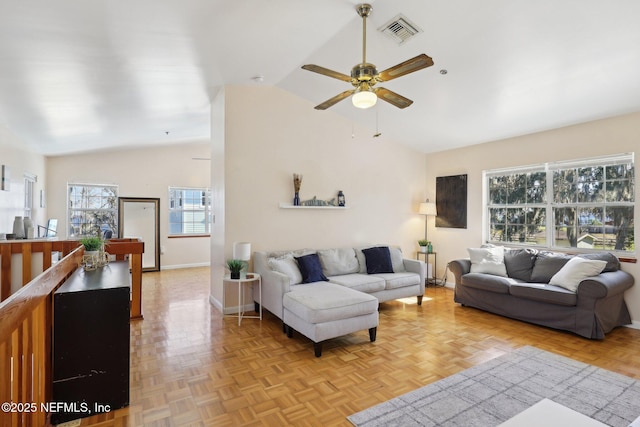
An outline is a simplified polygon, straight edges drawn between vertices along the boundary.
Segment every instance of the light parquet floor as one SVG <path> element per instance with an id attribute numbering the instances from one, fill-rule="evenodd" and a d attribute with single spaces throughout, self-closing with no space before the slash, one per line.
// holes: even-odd
<path id="1" fill-rule="evenodd" d="M 377 341 L 371 344 L 366 330 L 325 343 L 322 358 L 314 358 L 312 342 L 296 333 L 290 340 L 282 332 L 281 322 L 268 312 L 263 320 L 245 319 L 239 327 L 236 319 L 222 316 L 209 302 L 209 268 L 193 268 L 143 274 L 143 298 L 144 320 L 131 322 L 131 394 L 130 407 L 84 419 L 82 426 L 350 426 L 346 416 L 448 376 L 526 345 L 531 345 L 626 375 L 640 379 L 640 330 L 617 328 L 602 341 L 592 341 L 570 334 L 511 320 L 453 303 L 453 291 L 445 288 L 427 288 L 422 306 L 416 306 L 415 298 L 381 304 Z"/>

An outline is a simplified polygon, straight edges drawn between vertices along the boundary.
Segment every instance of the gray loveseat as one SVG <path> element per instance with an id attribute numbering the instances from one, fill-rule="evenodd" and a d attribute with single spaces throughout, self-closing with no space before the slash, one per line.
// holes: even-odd
<path id="1" fill-rule="evenodd" d="M 471 259 L 451 260 L 449 267 L 455 277 L 455 302 L 512 318 L 557 329 L 569 331 L 590 339 L 601 339 L 615 327 L 632 323 L 624 298 L 624 292 L 635 284 L 633 276 L 621 270 L 618 258 L 611 253 L 600 253 L 573 255 L 530 249 L 506 249 L 497 247 L 488 249 L 496 256 L 477 259 L 472 263 L 475 254 L 469 248 Z M 588 273 L 580 272 L 583 265 Z M 588 274 L 589 268 L 596 269 Z M 500 251 L 504 252 L 500 261 Z M 569 263 L 572 258 L 578 258 Z"/>

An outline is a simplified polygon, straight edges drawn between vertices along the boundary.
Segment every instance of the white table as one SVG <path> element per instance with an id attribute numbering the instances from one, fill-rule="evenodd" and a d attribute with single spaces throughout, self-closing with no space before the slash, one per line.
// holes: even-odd
<path id="1" fill-rule="evenodd" d="M 497 427 L 565 427 L 569 426 L 592 427 L 601 427 L 606 425 L 585 415 L 552 401 L 548 399 L 544 399 L 501 424 Z"/>
<path id="2" fill-rule="evenodd" d="M 262 320 L 262 310 L 261 287 L 261 276 L 256 273 L 247 273 L 246 276 L 239 279 L 231 279 L 230 275 L 225 275 L 223 281 L 223 314 L 226 316 L 238 317 L 238 325 L 240 325 L 243 318 L 257 318 Z M 252 284 L 256 281 L 258 286 L 259 315 L 255 316 L 246 316 L 244 310 L 244 292 L 246 284 Z M 225 286 L 229 283 L 236 284 L 238 289 L 238 314 L 225 314 L 226 305 L 225 300 Z"/>

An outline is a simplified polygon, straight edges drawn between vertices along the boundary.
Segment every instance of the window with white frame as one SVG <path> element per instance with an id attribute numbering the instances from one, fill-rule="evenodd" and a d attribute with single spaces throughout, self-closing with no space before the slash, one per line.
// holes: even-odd
<path id="1" fill-rule="evenodd" d="M 37 176 L 29 173 L 24 173 L 24 218 L 32 218 L 33 210 L 34 188 L 37 181 Z"/>
<path id="2" fill-rule="evenodd" d="M 102 236 L 106 230 L 111 230 L 113 235 L 117 236 L 117 208 L 118 186 L 114 185 L 90 184 L 68 184 L 68 235 L 71 237 L 94 236 Z"/>
<path id="3" fill-rule="evenodd" d="M 633 153 L 590 159 L 549 163 L 521 168 L 510 168 L 484 172 L 486 222 L 485 226 L 486 240 L 493 243 L 523 244 L 560 249 L 575 248 L 581 250 L 603 250 L 634 254 L 634 222 L 635 190 L 634 159 Z"/>
<path id="4" fill-rule="evenodd" d="M 211 191 L 207 188 L 197 188 L 169 187 L 169 235 L 176 236 L 209 234 L 211 229 Z"/>

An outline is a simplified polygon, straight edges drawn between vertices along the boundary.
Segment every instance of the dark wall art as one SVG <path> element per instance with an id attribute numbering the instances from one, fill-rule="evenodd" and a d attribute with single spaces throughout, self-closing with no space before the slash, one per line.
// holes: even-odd
<path id="1" fill-rule="evenodd" d="M 435 223 L 436 227 L 452 228 L 467 228 L 467 174 L 459 175 L 440 177 L 436 177 L 436 202 L 437 214 Z"/>

